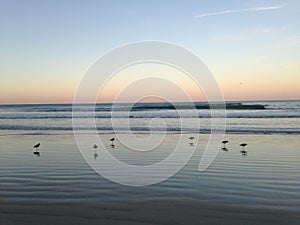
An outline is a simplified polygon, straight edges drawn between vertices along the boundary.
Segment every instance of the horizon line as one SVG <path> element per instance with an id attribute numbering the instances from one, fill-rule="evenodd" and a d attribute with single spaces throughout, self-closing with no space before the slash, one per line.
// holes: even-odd
<path id="1" fill-rule="evenodd" d="M 174 101 L 170 102 L 164 101 L 158 101 L 156 102 L 135 102 L 137 103 L 131 102 L 100 102 L 92 103 L 92 102 L 76 103 L 75 105 L 83 105 L 102 104 L 132 104 L 132 103 L 137 104 L 141 104 L 164 103 L 187 103 L 187 101 Z M 224 101 L 225 103 L 230 102 L 255 102 L 264 101 L 268 102 L 277 101 L 300 101 L 300 99 L 251 99 L 249 100 L 226 100 Z M 59 102 L 57 103 L 0 103 L 0 106 L 19 105 L 73 105 L 75 104 L 73 103 L 67 102 L 63 103 Z M 208 101 L 192 101 L 188 103 L 208 103 L 210 102 Z M 221 100 L 216 100 L 214 101 L 210 101 L 211 102 L 221 102 Z"/>

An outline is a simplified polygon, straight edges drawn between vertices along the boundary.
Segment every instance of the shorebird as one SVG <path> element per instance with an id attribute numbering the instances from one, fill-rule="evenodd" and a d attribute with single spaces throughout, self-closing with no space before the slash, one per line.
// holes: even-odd
<path id="1" fill-rule="evenodd" d="M 111 145 L 115 145 L 113 143 L 115 139 L 116 138 L 110 138 L 111 144 Z"/>
<path id="2" fill-rule="evenodd" d="M 94 154 L 94 158 L 95 160 L 98 156 L 97 152 L 95 152 Z"/>
<path id="3" fill-rule="evenodd" d="M 98 147 L 95 143 L 93 147 L 95 149 L 97 149 Z"/>
<path id="4" fill-rule="evenodd" d="M 241 149 L 244 150 L 244 149 L 247 145 L 247 143 L 243 143 L 239 145 L 243 148 Z"/>
<path id="5" fill-rule="evenodd" d="M 39 153 L 38 149 L 40 145 L 40 143 L 37 144 L 32 147 L 36 150 L 32 153 L 35 155 L 40 156 L 40 151 Z"/>
<path id="6" fill-rule="evenodd" d="M 192 136 L 188 138 L 190 141 L 194 141 L 192 140 L 196 139 Z M 194 146 L 194 143 L 192 142 L 189 143 L 190 146 Z"/>
<path id="7" fill-rule="evenodd" d="M 242 149 L 240 152 L 245 155 L 246 153 L 247 155 L 247 151 L 243 149 L 247 146 L 247 143 L 243 143 L 239 145 L 243 148 Z"/>
<path id="8" fill-rule="evenodd" d="M 225 145 L 230 141 L 226 140 L 223 140 L 222 142 L 224 150 L 226 147 Z"/>
<path id="9" fill-rule="evenodd" d="M 40 145 L 40 143 L 39 143 L 35 145 L 34 144 L 33 148 L 38 149 Z"/>

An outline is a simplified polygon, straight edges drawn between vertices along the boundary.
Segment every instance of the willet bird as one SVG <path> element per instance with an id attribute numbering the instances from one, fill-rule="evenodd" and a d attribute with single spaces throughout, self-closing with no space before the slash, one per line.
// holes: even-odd
<path id="1" fill-rule="evenodd" d="M 194 141 L 192 140 L 196 139 L 192 136 L 188 138 L 190 141 Z M 189 143 L 190 146 L 194 146 L 194 143 L 192 142 Z"/>
<path id="2" fill-rule="evenodd" d="M 115 145 L 113 143 L 115 139 L 116 138 L 110 138 L 111 144 L 111 145 Z"/>
<path id="3" fill-rule="evenodd" d="M 247 151 L 243 149 L 247 146 L 247 143 L 243 143 L 239 145 L 243 148 L 242 149 L 240 152 L 245 155 L 246 153 L 247 155 Z"/>
<path id="4" fill-rule="evenodd" d="M 40 152 L 38 150 L 39 146 L 40 148 L 40 143 L 37 144 L 32 147 L 36 150 L 32 153 L 35 155 L 40 156 Z"/>
<path id="5" fill-rule="evenodd" d="M 243 143 L 239 145 L 242 147 L 242 151 L 247 145 L 247 143 Z"/>
<path id="6" fill-rule="evenodd" d="M 39 143 L 35 145 L 34 144 L 33 148 L 38 149 L 40 145 L 40 143 Z"/>
<path id="7" fill-rule="evenodd" d="M 224 150 L 226 148 L 226 144 L 230 141 L 226 140 L 223 140 L 222 142 Z"/>
<path id="8" fill-rule="evenodd" d="M 95 143 L 93 147 L 95 149 L 97 149 L 98 147 Z"/>

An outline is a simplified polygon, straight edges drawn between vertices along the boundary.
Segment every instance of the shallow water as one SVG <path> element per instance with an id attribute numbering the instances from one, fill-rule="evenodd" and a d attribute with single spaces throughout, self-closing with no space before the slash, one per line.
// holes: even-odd
<path id="1" fill-rule="evenodd" d="M 198 165 L 206 145 L 209 134 L 200 134 L 198 145 L 192 158 L 181 171 L 169 179 L 161 183 L 143 187 L 135 187 L 125 186 L 111 182 L 98 174 L 86 163 L 76 145 L 73 135 L 62 133 L 58 135 L 54 133 L 47 135 L 42 134 L 36 135 L 27 134 L 17 135 L 10 134 L 0 136 L 0 201 L 4 204 L 16 203 L 35 204 L 95 203 L 121 201 L 133 201 L 161 199 L 185 199 L 210 200 L 211 202 L 270 208 L 280 208 L 294 210 L 300 210 L 300 142 L 299 135 L 280 135 L 230 134 L 225 137 L 230 141 L 227 145 L 228 151 L 220 151 L 217 157 L 209 168 L 203 172 L 198 171 Z M 115 157 L 124 162 L 136 165 L 145 165 L 152 164 L 169 155 L 177 142 L 180 134 L 167 134 L 161 145 L 153 151 L 147 152 L 133 152 L 116 139 L 115 148 L 111 148 L 109 140 L 105 145 Z M 241 155 L 239 144 L 245 140 L 248 144 L 247 148 L 248 152 L 247 156 Z M 34 156 L 32 147 L 36 142 L 41 142 L 40 157 Z M 102 140 L 108 140 L 111 134 L 100 134 Z M 138 138 L 147 138 L 147 134 L 138 133 Z M 90 148 L 92 157 L 94 151 L 91 144 Z M 186 148 L 191 148 L 187 139 Z M 99 147 L 98 152 L 103 151 Z"/>

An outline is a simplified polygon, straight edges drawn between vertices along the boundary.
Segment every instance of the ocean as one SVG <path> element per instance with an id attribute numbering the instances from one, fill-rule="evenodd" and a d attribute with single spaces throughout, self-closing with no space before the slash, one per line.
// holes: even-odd
<path id="1" fill-rule="evenodd" d="M 116 125 L 112 126 L 112 104 L 96 104 L 94 115 L 86 105 L 80 105 L 72 115 L 72 104 L 8 105 L 0 105 L 0 204 L 63 204 L 140 201 L 144 200 L 179 199 L 200 200 L 218 203 L 300 211 L 300 101 L 254 101 L 252 102 L 228 102 L 226 113 L 226 129 L 227 151 L 222 151 L 220 142 L 220 150 L 215 160 L 206 171 L 200 172 L 197 168 L 209 138 L 211 115 L 207 103 L 195 103 L 196 115 L 187 103 L 140 103 L 131 108 L 129 104 L 120 104 L 115 107 L 113 115 Z M 98 135 L 108 143 L 104 143 L 111 153 L 125 162 L 136 165 L 149 165 L 157 162 L 168 155 L 181 134 L 199 135 L 199 140 L 195 143 L 196 149 L 191 159 L 184 167 L 173 176 L 161 183 L 142 187 L 125 186 L 108 180 L 95 172 L 85 161 L 79 151 L 74 138 L 72 122 L 73 116 L 82 122 L 82 132 L 89 132 L 89 126 L 84 126 L 86 120 L 94 116 Z M 110 147 L 109 139 L 116 133 L 128 134 L 130 132 L 141 138 L 147 138 L 150 132 L 163 132 L 167 135 L 163 141 L 149 157 L 146 153 L 134 152 L 117 140 L 114 143 L 114 148 Z M 41 142 L 40 157 L 33 155 L 32 145 Z M 247 142 L 248 155 L 241 155 L 239 145 L 243 142 Z M 165 123 L 155 123 L 148 127 L 155 118 Z M 199 121 L 200 126 L 195 128 L 195 120 Z M 190 148 L 189 141 L 186 139 L 186 149 Z M 91 156 L 94 152 L 91 142 Z M 216 116 L 219 109 L 215 106 Z M 96 150 L 101 153 L 101 147 Z M 220 113 L 219 118 L 225 117 Z"/>
<path id="2" fill-rule="evenodd" d="M 72 104 L 10 105 L 4 105 L 0 106 L 0 134 L 3 135 L 12 133 L 19 134 L 51 134 L 72 133 L 72 118 L 80 119 L 83 123 L 91 117 L 95 118 L 95 122 L 99 133 L 129 132 L 149 132 L 149 122 L 154 118 L 163 118 L 167 126 L 167 131 L 171 133 L 185 132 L 210 133 L 210 124 L 211 114 L 207 103 L 195 103 L 195 108 L 190 109 L 190 104 L 182 103 L 139 103 L 132 106 L 124 103 L 114 106 L 112 115 L 112 104 L 97 104 L 95 107 L 95 115 L 90 110 L 91 106 L 83 105 L 76 107 L 76 112 L 72 115 Z M 256 134 L 300 134 L 300 101 L 263 101 L 261 102 L 235 102 L 227 103 L 226 119 L 226 133 L 235 133 L 239 134 L 243 133 Z M 155 124 L 157 126 L 151 127 L 151 131 L 165 131 L 165 125 Z M 130 129 L 129 131 L 125 125 L 121 126 L 129 117 Z M 111 120 L 112 116 L 119 126 L 112 126 Z M 199 120 L 200 127 L 195 127 L 195 120 Z M 218 109 L 215 109 L 216 113 L 214 117 L 218 117 Z M 82 126 L 83 131 L 91 128 Z M 225 116 L 220 112 L 220 117 Z M 196 107 L 197 113 L 193 113 Z M 180 117 L 183 121 L 178 120 Z"/>

